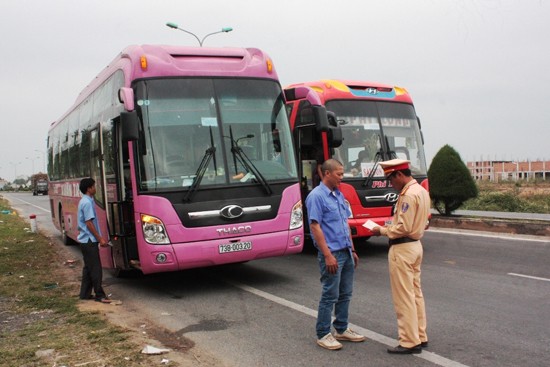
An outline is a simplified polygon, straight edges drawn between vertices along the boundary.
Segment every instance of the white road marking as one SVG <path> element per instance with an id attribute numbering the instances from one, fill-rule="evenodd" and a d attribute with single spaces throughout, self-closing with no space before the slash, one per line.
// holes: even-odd
<path id="1" fill-rule="evenodd" d="M 43 208 L 33 204 L 27 201 L 21 199 L 15 196 L 10 196 L 10 198 L 15 199 L 33 207 L 34 207 L 47 213 L 51 213 L 50 210 L 46 209 Z"/>
<path id="2" fill-rule="evenodd" d="M 235 287 L 263 298 L 278 304 L 289 308 L 315 318 L 317 317 L 317 311 L 311 309 L 266 292 L 260 290 L 241 283 L 226 280 L 227 283 L 232 285 Z M 467 366 L 458 362 L 451 360 L 432 352 L 426 351 L 425 349 L 419 354 L 414 354 L 414 356 L 428 361 L 443 367 L 467 367 Z M 350 323 L 351 328 L 370 339 L 390 347 L 396 346 L 396 340 L 375 332 Z"/>
<path id="3" fill-rule="evenodd" d="M 549 281 L 550 283 L 550 279 L 546 278 L 532 276 L 520 274 L 514 273 L 507 273 L 508 275 L 520 277 L 532 279 L 545 281 Z"/>

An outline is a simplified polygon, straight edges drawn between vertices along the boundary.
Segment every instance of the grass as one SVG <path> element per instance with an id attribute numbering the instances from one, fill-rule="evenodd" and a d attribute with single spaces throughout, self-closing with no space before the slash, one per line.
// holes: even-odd
<path id="1" fill-rule="evenodd" d="M 550 183 L 546 182 L 525 182 L 521 181 L 515 182 L 506 182 L 494 183 L 486 182 L 478 183 L 479 194 L 477 198 L 468 200 L 460 209 L 465 210 L 499 211 L 506 212 L 535 213 L 550 214 Z"/>
<path id="2" fill-rule="evenodd" d="M 130 331 L 110 324 L 100 312 L 83 312 L 78 309 L 78 282 L 69 282 L 56 250 L 56 246 L 43 236 L 29 231 L 29 225 L 17 215 L 0 213 L 0 366 L 79 366 L 142 366 L 149 365 L 140 353 L 141 347 L 130 341 Z M 53 353 L 50 357 L 40 358 L 34 353 L 53 348 Z M 0 198 L 0 212 L 11 209 L 5 200 Z"/>

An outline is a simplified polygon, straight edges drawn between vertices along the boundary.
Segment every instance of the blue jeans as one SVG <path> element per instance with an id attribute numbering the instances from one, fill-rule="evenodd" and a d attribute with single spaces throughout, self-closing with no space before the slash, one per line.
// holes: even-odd
<path id="1" fill-rule="evenodd" d="M 348 321 L 349 307 L 352 296 L 354 275 L 354 261 L 351 255 L 350 248 L 332 253 L 338 262 L 338 270 L 334 275 L 327 272 L 324 256 L 320 251 L 318 254 L 318 259 L 320 268 L 322 289 L 321 298 L 319 302 L 316 330 L 318 339 L 322 338 L 331 331 L 331 320 L 333 308 L 335 313 L 335 319 L 332 324 L 338 333 L 344 332 L 348 327 Z"/>

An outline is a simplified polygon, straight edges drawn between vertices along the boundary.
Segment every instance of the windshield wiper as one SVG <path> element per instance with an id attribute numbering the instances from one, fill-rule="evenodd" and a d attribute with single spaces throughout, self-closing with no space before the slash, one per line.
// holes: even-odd
<path id="1" fill-rule="evenodd" d="M 375 160 L 374 165 L 371 171 L 364 182 L 363 181 L 363 186 L 366 187 L 369 185 L 376 171 L 377 167 L 382 160 L 384 155 L 386 156 L 388 160 L 390 160 L 398 157 L 395 151 L 389 150 L 384 154 L 383 148 L 375 154 Z M 386 145 L 389 149 L 389 144 L 387 136 L 385 138 Z"/>
<path id="2" fill-rule="evenodd" d="M 377 169 L 378 163 L 384 159 L 382 158 L 384 153 L 383 148 L 382 139 L 381 135 L 377 134 L 376 134 L 378 137 L 380 148 L 375 154 L 375 158 L 373 166 L 369 174 L 365 180 L 362 185 L 366 188 L 370 183 Z M 386 136 L 386 144 L 388 143 L 387 138 Z"/>
<path id="3" fill-rule="evenodd" d="M 382 151 L 378 151 L 375 155 L 375 159 L 374 164 L 369 174 L 365 180 L 362 185 L 365 187 L 369 185 L 376 171 L 382 156 Z"/>
<path id="4" fill-rule="evenodd" d="M 184 196 L 184 201 L 189 201 L 193 193 L 197 190 L 210 162 L 216 150 L 215 147 L 209 147 L 206 151 L 200 164 L 198 169 L 195 174 L 195 178 L 185 197 Z"/>
<path id="5" fill-rule="evenodd" d="M 230 126 L 231 151 L 233 155 L 236 176 L 238 174 L 237 167 L 237 159 L 247 171 L 252 173 L 262 186 L 268 195 L 272 195 L 272 190 L 266 179 L 263 176 L 257 168 L 244 152 L 238 145 L 233 138 L 232 127 Z"/>
<path id="6" fill-rule="evenodd" d="M 267 181 L 253 163 L 246 155 L 240 147 L 235 145 L 231 148 L 232 154 L 233 152 L 234 157 L 237 157 L 239 161 L 248 172 L 251 172 L 263 187 L 268 195 L 272 195 L 272 190 L 270 186 Z"/>
<path id="7" fill-rule="evenodd" d="M 195 174 L 195 178 L 191 186 L 188 191 L 183 200 L 185 201 L 189 201 L 200 185 L 201 181 L 205 174 L 209 164 L 213 157 L 214 159 L 214 169 L 217 173 L 216 161 L 215 156 L 216 148 L 214 147 L 212 130 L 210 129 L 211 146 L 207 149 Z"/>

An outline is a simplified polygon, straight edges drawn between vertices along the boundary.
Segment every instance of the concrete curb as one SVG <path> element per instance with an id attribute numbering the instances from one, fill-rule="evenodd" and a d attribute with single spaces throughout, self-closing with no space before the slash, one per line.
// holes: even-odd
<path id="1" fill-rule="evenodd" d="M 439 228 L 445 228 L 480 231 L 487 232 L 539 236 L 550 237 L 550 224 L 548 221 L 528 220 L 518 220 L 491 218 L 477 218 L 458 216 L 447 217 L 435 215 L 431 218 L 430 227 Z"/>

